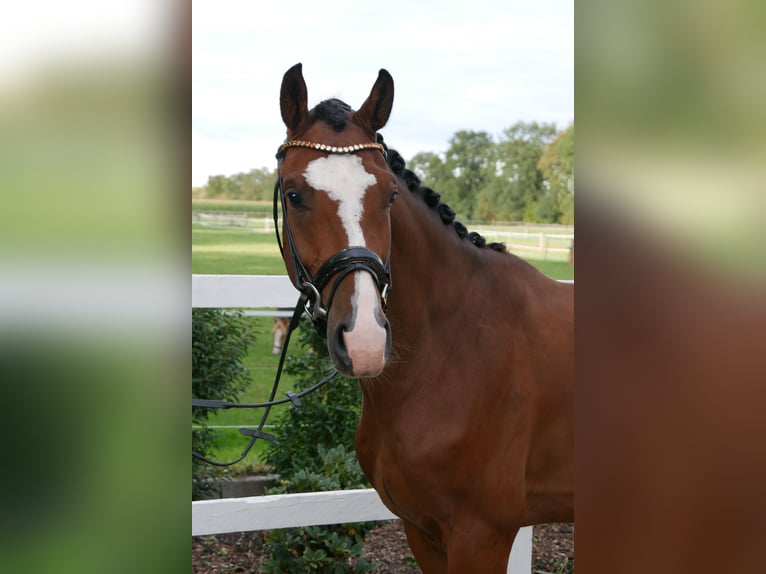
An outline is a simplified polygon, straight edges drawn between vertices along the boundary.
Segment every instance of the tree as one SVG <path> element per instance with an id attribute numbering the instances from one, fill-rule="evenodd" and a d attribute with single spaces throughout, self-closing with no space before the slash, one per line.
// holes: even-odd
<path id="1" fill-rule="evenodd" d="M 550 210 L 550 201 L 544 199 L 546 192 L 543 182 L 543 176 L 537 166 L 540 157 L 548 144 L 556 134 L 554 124 L 531 122 L 518 122 L 504 131 L 502 138 L 497 145 L 497 179 L 484 192 L 484 197 L 480 198 L 480 204 L 484 206 L 492 206 L 495 217 L 488 217 L 492 219 L 547 221 L 555 221 L 556 217 Z"/>
<path id="2" fill-rule="evenodd" d="M 420 178 L 424 185 L 431 187 L 442 194 L 441 188 L 445 180 L 449 178 L 444 162 L 440 156 L 432 152 L 420 152 L 413 157 L 406 165 L 410 169 Z"/>
<path id="3" fill-rule="evenodd" d="M 268 201 L 272 199 L 274 183 L 276 179 L 276 169 L 263 167 L 245 172 L 234 174 L 230 176 L 218 175 L 209 177 L 205 193 L 206 197 L 213 198 L 256 200 Z"/>
<path id="4" fill-rule="evenodd" d="M 250 171 L 253 183 L 252 195 L 249 199 L 265 201 L 272 201 L 274 186 L 277 176 L 277 172 L 276 168 L 269 168 L 264 167 Z"/>
<path id="5" fill-rule="evenodd" d="M 451 177 L 439 191 L 442 195 L 443 199 L 452 206 L 461 218 L 468 219 L 475 217 L 475 211 L 476 199 L 482 190 L 491 184 L 496 175 L 496 159 L 495 144 L 491 136 L 486 132 L 482 131 L 478 132 L 462 130 L 455 133 L 450 140 L 450 145 L 446 153 L 444 165 L 446 171 Z"/>
<path id="6" fill-rule="evenodd" d="M 228 197 L 228 178 L 223 175 L 216 175 L 214 176 L 209 176 L 206 188 L 206 195 L 210 198 L 223 198 Z"/>
<path id="7" fill-rule="evenodd" d="M 571 123 L 566 129 L 558 133 L 556 137 L 545 149 L 538 162 L 537 167 L 542 174 L 551 196 L 555 202 L 560 222 L 570 224 L 574 223 L 574 123 Z"/>

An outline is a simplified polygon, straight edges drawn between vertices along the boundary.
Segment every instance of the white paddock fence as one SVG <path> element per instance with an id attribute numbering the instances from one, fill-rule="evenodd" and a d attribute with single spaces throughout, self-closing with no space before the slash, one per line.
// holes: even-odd
<path id="1" fill-rule="evenodd" d="M 471 229 L 482 234 L 489 241 L 498 241 L 506 243 L 508 249 L 513 252 L 542 254 L 544 260 L 548 259 L 549 254 L 559 254 L 555 259 L 561 260 L 562 256 L 570 254 L 574 237 L 574 226 L 555 224 L 545 224 L 514 222 L 498 222 L 494 223 L 463 221 Z M 240 212 L 208 212 L 196 210 L 192 212 L 192 224 L 202 227 L 225 229 L 235 229 L 258 233 L 274 233 L 274 222 L 271 214 Z"/>
<path id="2" fill-rule="evenodd" d="M 192 536 L 282 528 L 397 519 L 382 503 L 374 489 L 355 490 L 276 495 L 199 501 L 192 501 Z M 192 307 L 244 308 L 259 309 L 294 307 L 299 294 L 286 276 L 208 275 L 192 275 Z M 525 527 L 519 531 L 511 552 L 507 570 L 507 574 L 527 574 L 531 573 L 532 527 Z M 268 316 L 274 312 L 263 312 Z"/>

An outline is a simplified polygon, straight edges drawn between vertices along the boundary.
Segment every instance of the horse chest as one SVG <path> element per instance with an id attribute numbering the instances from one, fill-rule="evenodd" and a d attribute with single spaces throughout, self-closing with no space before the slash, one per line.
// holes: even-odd
<path id="1" fill-rule="evenodd" d="M 468 438 L 462 426 L 451 421 L 447 424 L 434 424 L 428 413 L 433 416 L 433 407 L 421 401 L 414 402 L 400 401 L 394 413 L 382 408 L 379 400 L 374 407 L 370 404 L 371 400 L 366 396 L 356 440 L 357 454 L 361 465 L 369 480 L 392 511 L 416 523 L 422 522 L 423 517 L 439 517 L 449 513 L 452 495 L 463 487 L 462 479 L 469 474 L 472 464 L 466 442 Z"/>
<path id="2" fill-rule="evenodd" d="M 360 462 L 365 473 L 385 505 L 395 514 L 409 523 L 417 525 L 422 531 L 427 524 L 436 524 L 436 516 L 444 514 L 426 496 L 430 493 L 441 491 L 440 486 L 432 484 L 432 479 L 418 475 L 408 463 L 396 457 L 392 449 L 385 444 L 377 443 L 374 448 L 357 449 Z M 433 531 L 431 536 L 439 536 L 438 529 L 427 528 Z"/>

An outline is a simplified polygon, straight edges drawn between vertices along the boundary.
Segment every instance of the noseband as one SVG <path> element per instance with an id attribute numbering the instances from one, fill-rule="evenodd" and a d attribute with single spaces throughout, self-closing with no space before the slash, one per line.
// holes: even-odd
<path id="1" fill-rule="evenodd" d="M 379 143 L 368 143 L 342 147 L 331 146 L 298 140 L 290 140 L 280 146 L 276 155 L 278 160 L 277 179 L 274 190 L 273 209 L 276 236 L 280 251 L 284 258 L 284 249 L 279 230 L 279 206 L 281 205 L 284 220 L 286 243 L 296 276 L 296 287 L 302 294 L 301 300 L 305 311 L 321 335 L 327 337 L 327 315 L 339 285 L 346 276 L 355 271 L 366 271 L 371 275 L 379 291 L 384 311 L 391 284 L 390 255 L 384 263 L 376 253 L 364 247 L 353 246 L 340 250 L 324 262 L 313 277 L 302 262 L 297 252 L 287 213 L 281 174 L 282 164 L 287 151 L 294 147 L 310 148 L 332 154 L 350 154 L 369 149 L 376 149 L 385 155 L 385 148 Z M 335 279 L 326 302 L 322 302 L 322 293 L 334 277 Z"/>

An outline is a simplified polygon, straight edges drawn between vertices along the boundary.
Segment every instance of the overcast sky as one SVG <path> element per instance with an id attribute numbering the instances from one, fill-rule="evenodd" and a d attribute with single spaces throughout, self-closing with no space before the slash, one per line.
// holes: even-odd
<path id="1" fill-rule="evenodd" d="M 279 88 L 284 71 L 301 61 L 308 90 L 309 108 L 325 98 L 338 97 L 357 109 L 368 95 L 380 67 L 388 70 L 395 80 L 395 105 L 387 126 L 381 130 L 388 144 L 408 159 L 420 151 L 443 152 L 449 139 L 458 129 L 483 130 L 495 136 L 518 121 L 554 122 L 561 129 L 574 120 L 573 0 L 448 0 L 364 2 L 301 0 L 274 2 L 230 0 L 193 2 L 193 110 L 192 115 L 193 185 L 203 185 L 210 175 L 227 175 L 275 165 L 274 153 L 286 134 L 279 111 Z"/>

